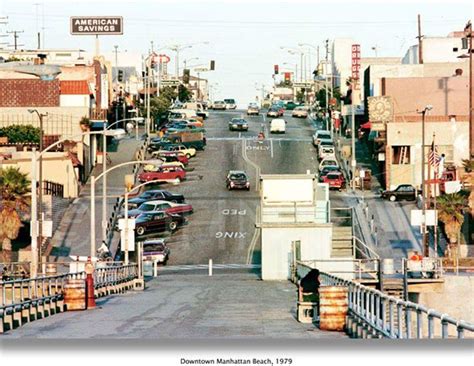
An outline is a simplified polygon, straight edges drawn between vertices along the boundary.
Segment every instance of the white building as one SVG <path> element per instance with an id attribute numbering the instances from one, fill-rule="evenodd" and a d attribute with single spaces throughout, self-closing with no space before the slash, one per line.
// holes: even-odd
<path id="1" fill-rule="evenodd" d="M 422 53 L 423 63 L 435 63 L 458 62 L 462 62 L 463 60 L 457 57 L 467 53 L 467 45 L 464 49 L 462 39 L 465 37 L 464 32 L 451 32 L 445 37 L 428 37 L 426 36 L 422 38 Z M 402 64 L 419 64 L 419 47 L 417 43 L 409 48 L 402 60 Z"/>

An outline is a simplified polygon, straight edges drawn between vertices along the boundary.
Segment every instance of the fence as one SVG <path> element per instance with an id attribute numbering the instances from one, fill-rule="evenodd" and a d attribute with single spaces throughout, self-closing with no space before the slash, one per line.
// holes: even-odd
<path id="1" fill-rule="evenodd" d="M 50 195 L 63 198 L 64 196 L 64 186 L 61 184 L 49 181 L 43 181 L 43 194 L 48 195 Z"/>
<path id="2" fill-rule="evenodd" d="M 15 279 L 0 281 L 0 333 L 13 329 L 27 322 L 43 318 L 64 311 L 64 285 L 70 280 L 85 280 L 86 276 L 84 271 L 73 273 L 39 277 L 34 279 Z M 138 266 L 134 264 L 124 266 L 120 263 L 103 263 L 101 268 L 99 264 L 94 273 L 94 293 L 96 298 L 115 293 L 120 293 L 135 287 L 134 280 L 138 278 Z"/>
<path id="3" fill-rule="evenodd" d="M 322 285 L 348 287 L 348 304 L 349 310 L 346 328 L 347 332 L 353 336 L 367 338 L 376 338 L 419 339 L 426 338 L 430 339 L 439 338 L 445 339 L 450 337 L 450 328 L 454 327 L 457 338 L 464 338 L 467 331 L 470 338 L 474 336 L 474 324 L 455 319 L 446 314 L 442 314 L 434 310 L 412 302 L 399 299 L 385 294 L 380 291 L 372 289 L 354 282 L 342 279 L 330 274 L 321 272 Z"/>

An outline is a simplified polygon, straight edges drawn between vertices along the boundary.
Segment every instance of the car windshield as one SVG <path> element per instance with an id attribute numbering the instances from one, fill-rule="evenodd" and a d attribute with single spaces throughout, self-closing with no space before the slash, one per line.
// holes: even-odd
<path id="1" fill-rule="evenodd" d="M 153 197 L 154 193 L 149 191 L 145 192 L 140 196 L 143 198 Z"/>
<path id="2" fill-rule="evenodd" d="M 337 174 L 327 174 L 327 178 L 330 179 L 339 179 L 339 176 L 341 175 Z"/>
<path id="3" fill-rule="evenodd" d="M 245 123 L 246 121 L 242 119 L 236 118 L 232 119 L 232 122 L 235 123 Z"/>
<path id="4" fill-rule="evenodd" d="M 224 102 L 227 103 L 231 104 L 235 104 L 235 100 L 233 99 L 224 99 Z"/>
<path id="5" fill-rule="evenodd" d="M 243 173 L 234 173 L 230 175 L 230 179 L 235 180 L 246 180 L 247 178 L 247 176 Z"/>
<path id="6" fill-rule="evenodd" d="M 144 211 L 153 211 L 155 207 L 155 205 L 151 204 L 143 203 L 145 204 L 143 204 L 139 206 L 139 210 Z"/>
<path id="7" fill-rule="evenodd" d="M 331 139 L 331 135 L 326 133 L 321 133 L 316 136 L 320 139 L 325 139 L 329 140 Z"/>

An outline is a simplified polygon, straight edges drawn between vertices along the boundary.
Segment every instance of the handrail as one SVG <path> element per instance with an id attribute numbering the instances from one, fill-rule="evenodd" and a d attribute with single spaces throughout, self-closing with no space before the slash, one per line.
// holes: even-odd
<path id="1" fill-rule="evenodd" d="M 364 323 L 369 327 L 387 338 L 400 338 L 415 339 L 426 338 L 430 339 L 437 338 L 449 339 L 449 331 L 448 326 L 455 326 L 457 338 L 461 339 L 465 337 L 465 331 L 474 332 L 474 324 L 462 320 L 458 320 L 450 316 L 428 308 L 422 305 L 399 299 L 355 282 L 343 279 L 333 275 L 324 272 L 320 272 L 320 277 L 323 285 L 338 286 L 344 286 L 348 288 L 348 296 L 349 316 L 356 318 Z M 427 332 L 423 332 L 423 319 L 428 323 Z M 436 331 L 435 322 L 437 319 L 442 331 Z M 416 322 L 411 321 L 412 312 L 416 312 Z M 390 315 L 388 322 L 386 319 L 388 308 Z M 397 318 L 395 322 L 394 308 L 396 308 Z M 381 306 L 372 306 L 374 302 Z"/>
<path id="2" fill-rule="evenodd" d="M 359 238 L 354 235 L 353 238 L 354 240 L 362 245 L 364 249 L 368 250 L 373 257 L 366 259 L 380 259 L 380 257 L 376 252 L 363 242 Z"/>

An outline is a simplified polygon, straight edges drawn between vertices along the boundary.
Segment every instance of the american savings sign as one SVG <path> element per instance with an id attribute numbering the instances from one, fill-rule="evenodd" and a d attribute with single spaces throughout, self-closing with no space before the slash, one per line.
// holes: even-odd
<path id="1" fill-rule="evenodd" d="M 358 83 L 358 81 L 360 78 L 359 72 L 360 70 L 360 57 L 361 59 L 360 50 L 360 45 L 356 44 L 354 44 L 351 51 L 352 57 L 351 70 L 352 68 L 352 78 L 355 82 L 356 87 Z"/>
<path id="2" fill-rule="evenodd" d="M 123 17 L 117 16 L 98 16 L 96 17 L 70 17 L 70 29 L 72 35 L 123 35 Z"/>

